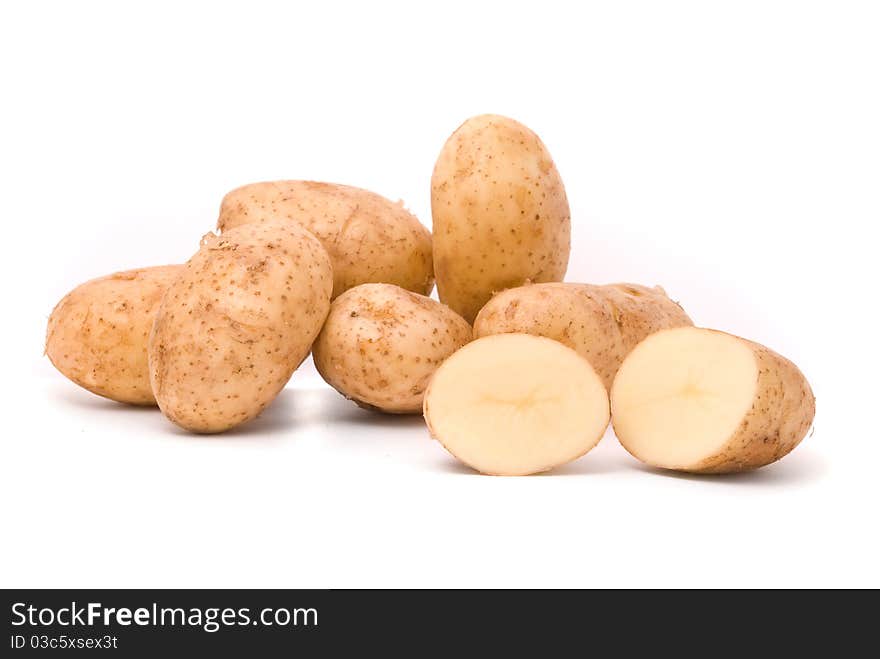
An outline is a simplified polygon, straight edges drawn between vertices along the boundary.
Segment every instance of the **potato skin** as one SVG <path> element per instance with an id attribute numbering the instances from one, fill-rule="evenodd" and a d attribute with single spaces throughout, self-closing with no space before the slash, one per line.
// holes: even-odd
<path id="1" fill-rule="evenodd" d="M 543 283 L 514 288 L 498 293 L 480 311 L 474 323 L 474 338 L 501 333 L 527 333 L 554 339 L 575 350 L 589 361 L 609 390 L 624 357 L 646 336 L 663 329 L 694 324 L 680 306 L 668 298 L 661 287 L 650 288 L 628 283 L 597 285 L 570 283 Z"/>
<path id="2" fill-rule="evenodd" d="M 93 393 L 119 402 L 137 405 L 156 405 L 150 385 L 147 352 L 147 345 L 154 318 L 165 291 L 182 269 L 180 265 L 167 265 L 122 271 L 83 283 L 65 296 L 55 307 L 48 322 L 45 352 L 55 367 L 70 380 Z"/>
<path id="3" fill-rule="evenodd" d="M 432 176 L 432 207 L 434 242 L 434 266 L 440 300 L 470 322 L 495 292 L 533 282 L 561 281 L 566 271 L 570 252 L 570 211 L 562 180 L 547 149 L 535 133 L 514 120 L 496 115 L 481 115 L 467 120 L 449 137 L 438 158 Z"/>
<path id="4" fill-rule="evenodd" d="M 364 407 L 391 413 L 421 413 L 425 389 L 436 368 L 450 355 L 472 339 L 471 326 L 448 307 L 436 301 L 389 284 L 364 284 L 348 290 L 333 302 L 328 318 L 313 348 L 314 362 L 322 377 L 339 392 Z"/>
<path id="5" fill-rule="evenodd" d="M 329 183 L 291 180 L 248 184 L 231 191 L 222 200 L 217 226 L 223 232 L 243 224 L 283 219 L 297 222 L 314 234 L 322 243 L 330 256 L 334 271 L 333 299 L 353 286 L 370 282 L 392 283 L 417 293 L 429 295 L 434 286 L 431 233 L 400 202 L 395 203 L 375 193 L 355 187 Z"/>
<path id="6" fill-rule="evenodd" d="M 153 390 L 161 410 L 173 422 L 189 430 L 202 433 L 221 432 L 254 418 L 273 400 L 308 353 L 328 312 L 332 283 L 330 259 L 318 240 L 301 226 L 289 222 L 252 224 L 228 231 L 221 237 L 209 233 L 203 240 L 201 249 L 190 259 L 180 277 L 169 288 L 157 314 L 149 343 L 149 365 Z"/>
<path id="7" fill-rule="evenodd" d="M 715 455 L 684 471 L 710 474 L 733 473 L 755 469 L 775 462 L 789 453 L 803 440 L 812 424 L 815 416 L 815 397 L 806 378 L 794 363 L 766 347 L 745 339 L 740 339 L 752 349 L 758 368 L 757 390 L 752 407 L 724 447 Z"/>

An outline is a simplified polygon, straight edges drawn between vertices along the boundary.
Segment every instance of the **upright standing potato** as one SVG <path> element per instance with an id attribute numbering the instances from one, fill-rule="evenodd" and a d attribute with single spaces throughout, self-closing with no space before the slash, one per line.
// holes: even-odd
<path id="1" fill-rule="evenodd" d="M 432 205 L 434 244 L 434 267 L 440 300 L 471 322 L 494 292 L 532 282 L 562 281 L 567 267 L 570 248 L 570 212 L 562 180 L 547 149 L 535 133 L 514 120 L 496 115 L 481 115 L 470 119 L 457 129 L 445 144 L 437 160 L 432 177 Z"/>
<path id="2" fill-rule="evenodd" d="M 391 283 L 420 294 L 429 295 L 434 285 L 431 233 L 399 202 L 395 203 L 373 192 L 350 186 L 312 181 L 288 180 L 253 183 L 231 190 L 223 199 L 218 220 L 218 228 L 223 232 L 244 224 L 286 220 L 301 224 L 320 240 L 330 256 L 334 272 L 333 299 L 350 288 L 365 283 Z"/>
<path id="3" fill-rule="evenodd" d="M 165 291 L 183 268 L 179 264 L 129 270 L 91 280 L 75 288 L 56 305 L 48 321 L 45 351 L 54 366 L 71 381 L 94 393 L 120 402 L 139 405 L 156 405 L 150 385 L 147 351 L 148 340 L 155 316 Z"/>
<path id="4" fill-rule="evenodd" d="M 223 236 L 207 235 L 198 253 L 187 263 L 181 277 L 169 288 L 156 318 L 149 344 L 149 359 L 152 387 L 161 410 L 175 423 L 194 432 L 221 432 L 254 418 L 276 397 L 307 354 L 328 313 L 332 282 L 330 259 L 318 240 L 299 225 L 292 223 L 251 224 L 225 232 Z"/>

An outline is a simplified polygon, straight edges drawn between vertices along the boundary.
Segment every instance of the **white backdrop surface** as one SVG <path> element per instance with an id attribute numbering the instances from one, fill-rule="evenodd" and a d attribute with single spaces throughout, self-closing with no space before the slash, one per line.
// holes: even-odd
<path id="1" fill-rule="evenodd" d="M 11 2 L 0 7 L 0 199 L 4 222 L 3 291 L 7 376 L 1 386 L 6 417 L 0 461 L 0 585 L 8 587 L 717 586 L 880 586 L 878 522 L 880 436 L 875 422 L 878 357 L 876 225 L 880 219 L 880 9 L 870 2 L 540 2 L 447 2 L 439 3 L 187 3 Z M 677 476 L 648 471 L 622 450 L 611 433 L 586 457 L 549 475 L 510 479 L 479 476 L 458 465 L 428 436 L 421 419 L 378 416 L 359 409 L 328 388 L 307 362 L 263 417 L 228 436 L 198 437 L 182 433 L 155 411 L 125 408 L 80 390 L 57 373 L 42 354 L 46 319 L 56 301 L 78 282 L 117 270 L 187 260 L 214 223 L 222 194 L 240 184 L 263 179 L 306 178 L 353 184 L 402 200 L 430 227 L 430 173 L 443 141 L 465 118 L 484 112 L 507 114 L 531 126 L 547 144 L 565 181 L 574 219 L 569 281 L 661 283 L 700 324 L 754 338 L 794 360 L 809 377 L 818 399 L 814 434 L 783 462 L 751 474 L 724 478 Z"/>

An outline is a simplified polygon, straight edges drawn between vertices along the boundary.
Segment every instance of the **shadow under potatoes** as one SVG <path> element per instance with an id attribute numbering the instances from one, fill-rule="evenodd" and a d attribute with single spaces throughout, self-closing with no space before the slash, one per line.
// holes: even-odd
<path id="1" fill-rule="evenodd" d="M 609 432 L 596 447 L 586 454 L 568 463 L 556 467 L 550 470 L 529 475 L 531 477 L 560 477 L 609 475 L 626 471 L 629 467 L 630 456 L 620 447 L 615 438 Z M 437 464 L 437 469 L 447 473 L 459 475 L 485 475 L 448 455 L 447 459 Z"/>
<path id="2" fill-rule="evenodd" d="M 713 486 L 741 486 L 754 485 L 766 487 L 787 486 L 812 482 L 822 479 L 829 471 L 829 465 L 823 457 L 808 449 L 796 450 L 777 462 L 752 471 L 729 474 L 695 474 L 659 469 L 635 462 L 635 469 L 651 475 L 687 481 L 701 482 Z"/>
<path id="3" fill-rule="evenodd" d="M 340 432 L 333 437 L 344 442 L 357 434 L 353 431 L 359 426 L 398 432 L 405 429 L 425 428 L 422 414 L 397 415 L 363 409 L 330 387 L 287 388 L 256 418 L 245 424 L 219 434 L 198 434 L 187 431 L 166 420 L 168 432 L 173 435 L 201 440 L 249 437 L 277 440 L 292 438 L 298 431 L 313 425 L 340 425 Z M 807 448 L 798 449 L 778 462 L 753 471 L 733 474 L 691 474 L 654 468 L 638 462 L 622 450 L 611 430 L 596 448 L 581 458 L 535 476 L 596 476 L 632 470 L 659 477 L 704 483 L 711 486 L 758 486 L 765 487 L 788 486 L 821 480 L 830 470 L 825 458 Z M 162 415 L 157 406 L 130 405 L 107 399 L 77 387 L 58 385 L 55 398 L 82 410 L 106 414 Z M 435 468 L 449 474 L 479 476 L 483 475 L 449 455 L 435 464 Z M 405 433 L 407 442 L 418 440 Z"/>
<path id="4" fill-rule="evenodd" d="M 136 405 L 118 402 L 93 393 L 78 386 L 73 383 L 64 383 L 70 386 L 56 386 L 57 393 L 53 393 L 53 398 L 59 400 L 72 407 L 91 412 L 100 412 L 115 413 L 119 412 L 147 414 L 156 414 L 160 412 L 156 405 Z"/>
<path id="5" fill-rule="evenodd" d="M 424 427 L 422 415 L 392 415 L 360 408 L 330 387 L 300 388 L 289 387 L 283 390 L 269 406 L 256 418 L 242 425 L 215 435 L 195 435 L 177 427 L 178 433 L 200 437 L 249 437 L 258 436 L 278 438 L 292 437 L 298 432 L 306 428 L 317 425 L 326 427 L 340 424 L 348 427 L 341 430 L 337 437 L 342 438 L 352 435 L 352 426 L 367 426 L 375 428 L 390 428 Z"/>

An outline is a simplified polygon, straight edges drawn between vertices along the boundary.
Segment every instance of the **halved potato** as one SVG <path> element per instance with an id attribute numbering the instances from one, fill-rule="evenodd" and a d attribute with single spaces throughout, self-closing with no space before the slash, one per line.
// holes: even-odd
<path id="1" fill-rule="evenodd" d="M 623 446 L 635 457 L 651 466 L 690 472 L 721 473 L 742 471 L 767 465 L 788 454 L 806 435 L 815 414 L 815 399 L 806 378 L 792 362 L 763 346 L 719 331 L 688 327 L 660 331 L 643 340 L 626 358 L 616 376 L 611 393 L 614 430 Z"/>
<path id="2" fill-rule="evenodd" d="M 425 396 L 424 415 L 432 435 L 454 456 L 480 472 L 495 475 L 525 475 L 548 470 L 584 455 L 599 442 L 609 422 L 609 401 L 605 386 L 588 361 L 573 350 L 551 339 L 523 334 L 500 334 L 477 339 L 456 352 L 436 371 Z"/>

